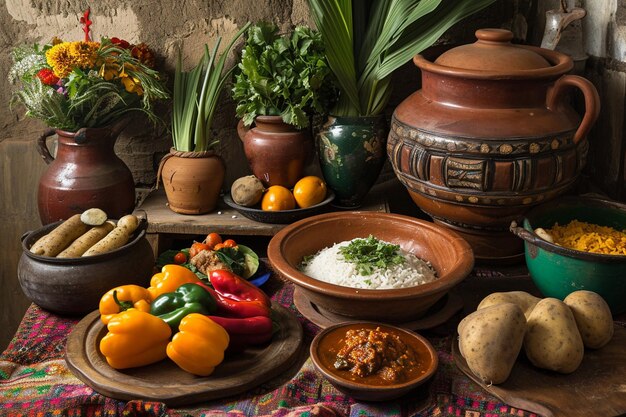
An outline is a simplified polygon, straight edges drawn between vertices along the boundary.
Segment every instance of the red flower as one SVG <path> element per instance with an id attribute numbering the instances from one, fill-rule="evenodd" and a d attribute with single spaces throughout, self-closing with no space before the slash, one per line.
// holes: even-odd
<path id="1" fill-rule="evenodd" d="M 134 46 L 131 51 L 131 55 L 142 63 L 150 68 L 154 68 L 155 64 L 155 58 L 153 53 L 150 49 L 146 44 L 142 42 Z"/>
<path id="2" fill-rule="evenodd" d="M 92 22 L 89 18 L 90 13 L 90 9 L 88 8 L 80 19 L 80 22 L 83 26 L 83 30 L 85 34 L 85 42 L 87 42 L 91 40 L 89 35 L 90 29 Z"/>
<path id="3" fill-rule="evenodd" d="M 113 37 L 112 39 L 111 37 L 111 42 L 116 45 L 120 47 L 120 48 L 127 49 L 130 47 L 130 43 L 125 40 L 117 38 L 118 37 Z"/>
<path id="4" fill-rule="evenodd" d="M 52 69 L 46 68 L 42 68 L 44 69 L 39 70 L 36 75 L 45 85 L 54 85 L 59 81 L 59 77 L 58 77 L 53 73 Z"/>

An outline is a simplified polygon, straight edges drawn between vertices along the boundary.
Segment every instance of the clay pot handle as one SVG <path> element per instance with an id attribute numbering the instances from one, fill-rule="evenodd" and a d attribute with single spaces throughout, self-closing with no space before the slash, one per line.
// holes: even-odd
<path id="1" fill-rule="evenodd" d="M 46 143 L 47 138 L 55 134 L 55 130 L 52 129 L 48 129 L 38 138 L 37 143 L 37 149 L 39 153 L 42 157 L 46 164 L 49 164 L 54 161 L 55 158 L 52 156 L 50 151 Z"/>
<path id="2" fill-rule="evenodd" d="M 576 144 L 588 134 L 591 128 L 599 116 L 600 108 L 600 99 L 597 91 L 595 87 L 591 82 L 584 78 L 576 75 L 564 75 L 556 81 L 553 87 L 548 94 L 547 101 L 547 108 L 554 111 L 562 104 L 565 98 L 565 94 L 570 88 L 575 87 L 580 89 L 584 95 L 585 103 L 585 113 L 581 122 L 576 132 L 575 132 L 573 141 Z"/>
<path id="3" fill-rule="evenodd" d="M 242 119 L 240 119 L 237 126 L 237 131 L 240 138 L 243 143 L 245 136 L 250 129 L 250 128 L 245 126 L 244 123 Z"/>
<path id="4" fill-rule="evenodd" d="M 514 220 L 509 227 L 510 231 L 517 236 L 522 239 L 535 245 L 540 238 L 534 234 L 530 232 L 524 228 L 516 225 L 518 224 Z"/>

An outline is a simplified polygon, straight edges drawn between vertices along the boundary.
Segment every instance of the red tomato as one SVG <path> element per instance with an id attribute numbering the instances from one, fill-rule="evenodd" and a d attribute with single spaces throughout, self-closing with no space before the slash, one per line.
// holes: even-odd
<path id="1" fill-rule="evenodd" d="M 225 247 L 226 246 L 222 243 L 219 243 L 217 244 L 213 247 L 214 252 L 215 251 L 217 251 Z"/>
<path id="2" fill-rule="evenodd" d="M 173 259 L 175 264 L 184 264 L 187 260 L 187 255 L 183 252 L 178 252 L 174 257 Z"/>
<path id="3" fill-rule="evenodd" d="M 212 232 L 214 233 L 209 233 L 203 242 L 210 246 L 211 249 L 215 249 L 213 248 L 218 244 L 222 243 L 222 237 L 217 233 Z"/>
<path id="4" fill-rule="evenodd" d="M 237 246 L 236 242 L 232 239 L 227 239 L 227 240 L 223 242 L 224 247 L 235 247 Z"/>
<path id="5" fill-rule="evenodd" d="M 211 250 L 212 248 L 208 245 L 204 243 L 198 242 L 194 242 L 191 247 L 189 251 L 189 257 L 192 258 L 197 254 L 202 251 L 205 250 Z"/>

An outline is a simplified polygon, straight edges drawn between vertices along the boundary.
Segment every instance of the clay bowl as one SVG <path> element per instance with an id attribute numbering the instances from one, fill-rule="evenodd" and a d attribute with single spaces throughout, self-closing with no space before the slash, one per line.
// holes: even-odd
<path id="1" fill-rule="evenodd" d="M 453 231 L 430 222 L 403 215 L 385 213 L 352 211 L 323 214 L 304 219 L 283 228 L 270 241 L 267 254 L 272 267 L 285 279 L 294 283 L 297 290 L 320 310 L 335 313 L 349 320 L 371 320 L 392 323 L 400 323 L 420 318 L 434 304 L 471 272 L 474 262 L 472 250 L 467 242 Z M 381 240 L 400 245 L 405 250 L 430 263 L 437 273 L 438 279 L 432 282 L 412 287 L 399 289 L 357 289 L 328 283 L 310 277 L 299 271 L 298 267 L 304 258 L 336 243 L 369 236 L 370 234 Z"/>
<path id="2" fill-rule="evenodd" d="M 396 399 L 410 392 L 430 379 L 436 371 L 438 366 L 438 358 L 437 353 L 433 347 L 424 337 L 405 329 L 380 323 L 370 322 L 345 322 L 328 327 L 316 335 L 310 346 L 310 357 L 315 367 L 334 387 L 357 400 L 376 401 L 382 401 Z M 398 336 L 403 343 L 414 351 L 417 359 L 417 364 L 410 367 L 409 372 L 404 379 L 397 382 L 387 382 L 375 376 L 361 377 L 353 375 L 348 370 L 338 370 L 333 366 L 338 352 L 345 343 L 341 340 L 349 329 L 362 329 L 373 330 L 378 329 Z"/>
<path id="3" fill-rule="evenodd" d="M 18 279 L 23 292 L 34 303 L 45 309 L 59 314 L 82 315 L 97 309 L 102 295 L 110 289 L 120 285 L 129 284 L 148 286 L 155 263 L 153 251 L 145 236 L 146 222 L 141 220 L 139 227 L 129 242 L 122 247 L 107 253 L 83 258 L 69 258 L 63 259 L 37 255 L 30 252 L 29 248 L 42 236 L 62 222 L 57 222 L 24 234 L 21 240 L 23 252 L 18 264 Z"/>
<path id="4" fill-rule="evenodd" d="M 544 296 L 563 299 L 573 291 L 582 290 L 594 291 L 603 297 L 615 315 L 626 311 L 626 255 L 611 255 L 592 253 L 570 249 L 548 242 L 534 233 L 535 228 L 549 229 L 556 223 L 564 225 L 575 219 L 580 221 L 598 225 L 611 227 L 617 230 L 626 230 L 626 205 L 602 199 L 570 196 L 549 202 L 531 209 L 523 220 L 523 226 L 512 225 L 511 231 L 524 240 L 526 263 L 532 280 Z"/>

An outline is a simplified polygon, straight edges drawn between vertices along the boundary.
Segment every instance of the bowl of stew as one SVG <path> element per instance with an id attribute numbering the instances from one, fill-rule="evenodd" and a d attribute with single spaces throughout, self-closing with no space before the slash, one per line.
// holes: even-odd
<path id="1" fill-rule="evenodd" d="M 406 329 L 383 323 L 360 322 L 345 322 L 333 325 L 321 331 L 313 340 L 310 347 L 311 360 L 318 371 L 337 389 L 357 400 L 374 401 L 385 401 L 401 397 L 428 381 L 436 372 L 438 365 L 437 353 L 428 340 L 418 334 Z"/>

